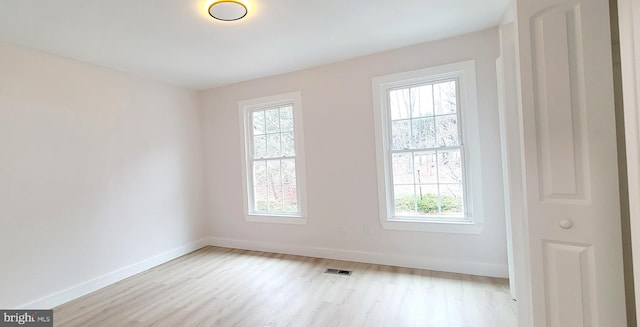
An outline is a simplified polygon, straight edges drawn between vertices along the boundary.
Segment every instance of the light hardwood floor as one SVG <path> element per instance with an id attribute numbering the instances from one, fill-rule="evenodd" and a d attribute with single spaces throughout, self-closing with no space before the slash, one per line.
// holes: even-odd
<path id="1" fill-rule="evenodd" d="M 405 268 L 213 247 L 206 247 L 53 309 L 55 326 L 89 326 L 93 327 L 148 326 L 188 327 L 193 326 L 384 326 L 487 327 L 516 326 L 515 303 L 509 298 L 508 280 Z M 326 268 L 353 270 L 352 276 L 324 274 Z"/>

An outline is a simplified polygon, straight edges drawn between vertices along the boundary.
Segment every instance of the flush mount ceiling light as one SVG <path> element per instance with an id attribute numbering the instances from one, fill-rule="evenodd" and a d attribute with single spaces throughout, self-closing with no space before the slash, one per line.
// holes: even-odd
<path id="1" fill-rule="evenodd" d="M 239 1 L 227 0 L 218 0 L 220 1 L 215 1 L 208 7 L 208 11 L 209 15 L 216 19 L 224 21 L 233 21 L 238 20 L 246 16 L 248 12 L 248 6 L 243 3 Z"/>

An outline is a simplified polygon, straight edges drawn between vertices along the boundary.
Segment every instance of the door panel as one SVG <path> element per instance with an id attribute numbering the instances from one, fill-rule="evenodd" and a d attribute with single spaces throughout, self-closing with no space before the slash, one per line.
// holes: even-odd
<path id="1" fill-rule="evenodd" d="M 593 247 L 590 245 L 548 241 L 544 242 L 545 290 L 547 296 L 548 326 L 558 327 L 575 326 L 594 326 L 596 303 L 594 299 L 595 280 L 593 274 L 594 270 Z"/>
<path id="2" fill-rule="evenodd" d="M 586 133 L 584 121 L 585 114 L 584 87 L 584 67 L 582 57 L 582 41 L 579 4 L 572 6 L 554 6 L 537 14 L 532 17 L 533 71 L 535 83 L 534 87 L 536 126 L 537 155 L 539 159 L 540 177 L 540 200 L 563 202 L 569 201 L 588 202 L 589 191 L 586 143 Z"/>

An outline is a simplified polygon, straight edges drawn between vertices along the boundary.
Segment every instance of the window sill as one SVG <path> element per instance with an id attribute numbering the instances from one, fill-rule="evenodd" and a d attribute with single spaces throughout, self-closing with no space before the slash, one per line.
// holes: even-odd
<path id="1" fill-rule="evenodd" d="M 395 219 L 380 220 L 383 228 L 389 230 L 410 231 L 431 232 L 444 233 L 472 234 L 477 235 L 482 233 L 483 228 L 483 224 L 466 221 L 451 222 L 443 221 L 422 221 Z"/>
<path id="2" fill-rule="evenodd" d="M 260 215 L 253 214 L 245 216 L 247 222 L 252 222 L 265 223 L 288 224 L 305 225 L 307 222 L 307 218 L 300 216 L 286 216 L 264 215 Z"/>

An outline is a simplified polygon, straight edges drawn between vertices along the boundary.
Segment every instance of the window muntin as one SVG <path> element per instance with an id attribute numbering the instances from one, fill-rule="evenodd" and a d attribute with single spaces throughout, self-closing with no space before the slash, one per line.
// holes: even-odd
<path id="1" fill-rule="evenodd" d="M 250 151 L 251 155 L 252 197 L 252 213 L 261 214 L 282 214 L 286 215 L 299 214 L 298 203 L 295 138 L 293 104 L 285 104 L 285 105 L 268 108 L 255 109 L 250 111 L 251 137 L 252 141 Z"/>
<path id="2" fill-rule="evenodd" d="M 387 89 L 386 96 L 389 121 L 388 135 L 390 147 L 389 156 L 393 204 L 391 217 L 414 218 L 422 219 L 431 218 L 464 219 L 465 212 L 464 161 L 458 104 L 458 79 L 449 79 Z"/>

